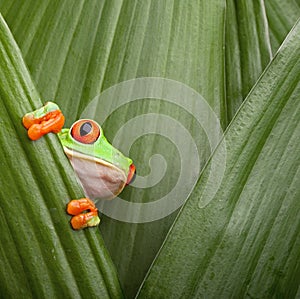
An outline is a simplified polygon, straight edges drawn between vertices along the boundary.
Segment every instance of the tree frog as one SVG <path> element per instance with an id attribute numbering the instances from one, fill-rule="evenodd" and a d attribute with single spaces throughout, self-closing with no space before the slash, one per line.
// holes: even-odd
<path id="1" fill-rule="evenodd" d="M 25 114 L 22 121 L 24 126 L 28 131 L 28 137 L 32 140 L 36 140 L 51 132 L 57 134 L 63 147 L 63 149 L 82 184 L 86 197 L 84 198 L 71 200 L 67 205 L 67 213 L 73 216 L 71 219 L 71 226 L 76 230 L 88 227 L 97 226 L 100 221 L 97 208 L 91 199 L 99 198 L 104 199 L 111 199 L 117 196 L 123 189 L 128 184 L 134 179 L 135 173 L 135 167 L 131 159 L 126 157 L 109 143 L 105 137 L 101 126 L 93 120 L 89 119 L 80 119 L 73 124 L 70 129 L 64 128 L 65 118 L 58 105 L 52 102 L 47 102 L 44 106 L 32 112 Z"/>

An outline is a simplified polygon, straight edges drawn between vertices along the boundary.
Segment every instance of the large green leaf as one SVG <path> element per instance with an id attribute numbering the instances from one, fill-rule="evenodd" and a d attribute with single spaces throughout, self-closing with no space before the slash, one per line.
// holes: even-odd
<path id="1" fill-rule="evenodd" d="M 74 173 L 62 151 L 60 144 L 55 136 L 48 136 L 37 142 L 30 142 L 20 120 L 25 113 L 41 105 L 41 102 L 17 46 L 2 17 L 0 17 L 0 110 L 1 137 L 0 208 L 1 238 L 0 259 L 0 293 L 2 298 L 54 298 L 58 297 L 75 298 L 89 298 L 93 297 L 110 298 L 118 298 L 122 296 L 115 269 L 105 248 L 98 230 L 91 230 L 83 232 L 74 232 L 71 228 L 65 211 L 66 203 L 70 198 L 77 198 L 83 195 L 74 177 Z"/>
<path id="2" fill-rule="evenodd" d="M 208 163 L 197 186 L 178 216 L 139 293 L 138 298 L 263 298 L 294 298 L 299 292 L 300 282 L 300 220 L 299 216 L 300 180 L 299 170 L 300 166 L 300 101 L 300 22 L 291 32 L 275 57 L 251 92 L 230 126 L 213 158 L 222 157 L 225 144 L 227 149 L 226 171 L 220 189 L 211 191 L 218 192 L 208 204 L 203 196 L 210 168 Z"/>
<path id="3" fill-rule="evenodd" d="M 0 1 L 0 7 L 18 43 L 43 100 L 54 100 L 59 103 L 67 117 L 68 126 L 78 118 L 85 107 L 94 96 L 118 82 L 136 77 L 151 76 L 167 77 L 186 83 L 205 96 L 218 115 L 224 128 L 268 62 L 270 55 L 263 1 L 227 1 L 226 26 L 226 44 L 224 44 L 225 23 L 224 18 L 225 0 L 205 1 L 72 1 Z M 148 267 L 160 246 L 175 216 L 174 213 L 163 220 L 145 224 L 130 224 L 103 217 L 101 228 L 106 243 L 121 276 L 121 280 L 127 294 L 133 296 Z M 173 185 L 179 172 L 172 169 L 178 168 L 178 154 L 176 149 L 163 139 L 147 136 L 134 146 L 130 154 L 134 159 L 140 174 L 148 174 L 148 157 L 157 152 L 165 155 L 168 165 L 168 172 L 159 188 L 151 188 L 146 191 L 129 188 L 122 194 L 123 198 L 132 201 L 148 201 L 156 199 Z M 125 106 L 115 111 L 104 125 L 106 134 L 111 140 L 121 125 L 136 115 L 151 112 L 170 115 L 181 122 L 191 133 L 200 152 L 200 158 L 202 166 L 210 155 L 207 139 L 201 128 L 190 115 L 181 109 L 154 100 L 150 101 L 142 100 L 137 104 Z M 273 32 L 280 29 L 282 25 L 275 17 L 271 24 Z M 287 23 L 290 10 L 281 9 L 282 17 Z M 281 42 L 291 25 L 291 20 L 281 37 Z M 224 71 L 224 46 L 226 46 L 226 67 Z M 226 101 L 223 88 L 226 73 L 226 97 Z M 128 136 L 125 135 L 119 140 L 125 142 Z M 113 100 L 109 105 L 114 105 Z"/>
<path id="4" fill-rule="evenodd" d="M 224 45 L 224 1 L 168 1 L 81 1 L 0 1 L 0 7 L 20 47 L 33 78 L 44 100 L 54 100 L 59 103 L 67 117 L 68 126 L 78 118 L 86 105 L 92 98 L 105 89 L 121 81 L 141 76 L 158 76 L 172 78 L 185 83 L 204 95 L 219 116 L 224 128 L 267 63 L 270 55 L 263 1 L 227 1 L 227 14 L 226 45 Z M 101 228 L 106 243 L 120 274 L 121 280 L 127 294 L 133 296 L 148 267 L 161 244 L 176 214 L 174 214 L 161 221 L 145 224 L 128 224 L 103 217 Z M 154 153 L 165 153 L 169 169 L 160 187 L 155 190 L 135 190 L 129 187 L 121 197 L 131 201 L 149 201 L 152 194 L 156 198 L 174 185 L 178 171 L 172 171 L 178 167 L 177 151 L 166 140 L 148 136 L 134 145 L 130 154 L 134 159 L 140 174 L 148 174 L 148 158 Z M 168 114 L 177 119 L 190 131 L 200 152 L 202 166 L 207 160 L 211 150 L 201 128 L 189 114 L 178 108 L 152 101 L 144 101 L 123 107 L 114 112 L 104 125 L 106 134 L 111 140 L 122 123 L 137 115 L 151 112 Z M 223 86 L 226 72 L 227 97 L 225 102 Z M 226 46 L 226 67 L 224 72 L 224 46 Z M 114 106 L 114 99 L 108 104 Z"/>
<path id="5" fill-rule="evenodd" d="M 225 0 L 204 1 L 198 0 L 189 2 L 163 1 L 79 1 L 71 5 L 66 1 L 43 1 L 37 6 L 34 1 L 6 3 L 1 8 L 19 44 L 32 75 L 44 99 L 56 100 L 66 115 L 68 124 L 77 119 L 88 102 L 101 91 L 119 82 L 137 77 L 152 76 L 165 77 L 185 83 L 201 93 L 215 110 L 225 128 L 227 124 L 224 89 L 224 44 Z M 161 220 L 143 224 L 125 223 L 104 216 L 100 227 L 107 246 L 118 269 L 122 283 L 127 294 L 132 297 L 138 288 L 148 268 L 162 243 L 175 215 L 175 213 Z M 145 189 L 129 188 L 122 194 L 122 198 L 137 202 L 146 202 L 167 193 L 176 183 L 180 169 L 178 149 L 164 137 L 150 135 L 143 138 L 133 146 L 130 156 L 134 159 L 139 175 L 146 175 L 149 171 L 148 160 L 154 152 L 166 156 L 168 167 L 167 172 L 159 186 Z M 116 110 L 104 125 L 106 135 L 111 140 L 123 123 L 137 115 L 152 113 L 169 115 L 177 120 L 190 131 L 199 150 L 201 165 L 205 164 L 211 152 L 206 136 L 201 127 L 189 113 L 177 107 L 153 99 L 140 101 Z M 114 106 L 113 97 L 108 105 Z M 146 120 L 143 126 L 147 127 Z"/>

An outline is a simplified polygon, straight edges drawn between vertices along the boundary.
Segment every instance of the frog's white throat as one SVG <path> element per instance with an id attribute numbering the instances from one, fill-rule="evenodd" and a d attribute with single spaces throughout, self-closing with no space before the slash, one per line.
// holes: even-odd
<path id="1" fill-rule="evenodd" d="M 105 199 L 111 199 L 115 197 L 122 191 L 126 184 L 126 176 L 123 170 L 110 163 L 99 158 L 93 157 L 68 148 L 64 146 L 64 151 L 71 163 L 82 185 L 85 192 L 86 196 L 92 199 L 98 198 Z"/>

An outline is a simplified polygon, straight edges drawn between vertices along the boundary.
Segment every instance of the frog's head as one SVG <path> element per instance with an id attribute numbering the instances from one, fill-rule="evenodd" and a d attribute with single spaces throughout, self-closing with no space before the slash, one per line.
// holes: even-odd
<path id="1" fill-rule="evenodd" d="M 80 119 L 73 124 L 70 129 L 62 129 L 58 134 L 60 140 L 63 146 L 65 152 L 68 157 L 82 184 L 86 194 L 91 198 L 95 198 L 110 199 L 116 197 L 122 191 L 126 184 L 128 184 L 133 180 L 135 173 L 135 167 L 131 159 L 126 157 L 118 150 L 111 145 L 104 136 L 101 126 L 93 120 L 87 119 Z"/>

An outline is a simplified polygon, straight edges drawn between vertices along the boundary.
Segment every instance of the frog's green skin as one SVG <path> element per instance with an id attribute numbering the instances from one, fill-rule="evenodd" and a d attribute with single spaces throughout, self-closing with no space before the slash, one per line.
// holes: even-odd
<path id="1" fill-rule="evenodd" d="M 56 110 L 60 110 L 59 106 L 56 104 L 52 102 L 47 102 L 44 106 L 40 108 L 26 114 L 25 113 L 25 118 L 27 115 L 31 115 L 34 119 L 39 119 L 43 117 L 48 113 Z"/>
<path id="2" fill-rule="evenodd" d="M 98 158 L 112 164 L 121 169 L 127 174 L 129 167 L 132 163 L 131 159 L 126 157 L 118 150 L 111 145 L 104 136 L 102 128 L 99 125 L 100 131 L 100 137 L 95 143 L 91 144 L 84 144 L 77 141 L 72 137 L 70 133 L 70 129 L 63 128 L 58 134 L 59 139 L 63 146 L 71 150 L 79 152 L 89 157 Z"/>
<path id="3" fill-rule="evenodd" d="M 109 143 L 104 136 L 102 128 L 98 124 L 100 131 L 100 135 L 96 142 L 92 144 L 84 144 L 77 141 L 71 136 L 71 129 L 62 129 L 62 131 L 57 134 L 63 146 L 64 150 L 70 161 L 82 184 L 86 194 L 90 198 L 111 199 L 118 195 L 123 189 L 125 187 L 129 170 L 132 160 L 126 157 Z"/>

